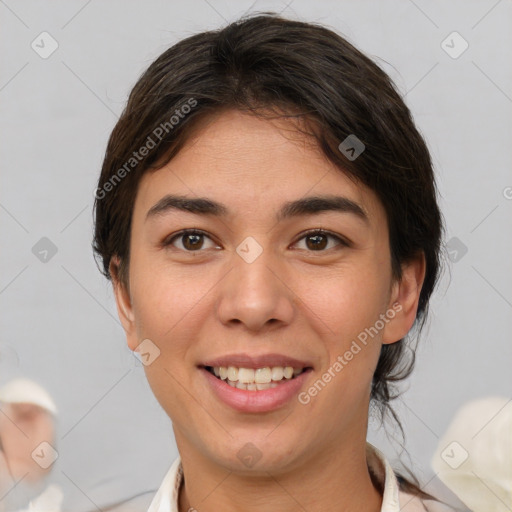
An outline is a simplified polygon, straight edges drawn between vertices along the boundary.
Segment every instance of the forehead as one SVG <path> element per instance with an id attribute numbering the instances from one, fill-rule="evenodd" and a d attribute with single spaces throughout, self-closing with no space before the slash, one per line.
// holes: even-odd
<path id="1" fill-rule="evenodd" d="M 151 207 L 168 192 L 193 197 L 206 197 L 231 206 L 227 214 L 267 213 L 278 208 L 282 203 L 309 196 L 330 195 L 342 196 L 360 205 L 369 218 L 376 221 L 385 216 L 384 210 L 375 193 L 349 176 L 327 159 L 313 139 L 300 132 L 295 121 L 288 119 L 276 119 L 270 120 L 234 111 L 227 111 L 209 118 L 195 129 L 181 150 L 168 164 L 156 171 L 147 172 L 140 181 L 136 203 L 136 211 L 145 215 Z"/>

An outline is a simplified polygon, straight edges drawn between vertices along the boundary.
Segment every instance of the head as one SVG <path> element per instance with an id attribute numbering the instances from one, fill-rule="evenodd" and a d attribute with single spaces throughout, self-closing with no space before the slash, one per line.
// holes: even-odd
<path id="1" fill-rule="evenodd" d="M 298 459 L 318 453 L 341 434 L 364 439 L 370 399 L 384 410 L 395 395 L 392 385 L 409 374 L 413 363 L 407 335 L 413 326 L 422 327 L 439 271 L 439 252 L 442 227 L 431 160 L 425 143 L 395 87 L 383 71 L 342 37 L 321 26 L 262 15 L 243 19 L 220 30 L 199 33 L 176 44 L 161 55 L 138 80 L 109 141 L 96 193 L 94 248 L 105 276 L 113 281 L 118 309 L 132 351 L 146 338 L 157 348 L 158 357 L 144 369 L 157 399 L 173 421 L 177 441 L 195 446 L 197 451 L 226 465 L 249 439 L 267 455 L 269 467 L 292 467 Z M 208 359 L 240 352 L 248 354 L 282 353 L 311 365 L 310 386 L 319 379 L 325 383 L 278 411 L 256 415 L 216 407 L 200 400 L 207 393 L 200 371 Z M 183 229 L 200 231 L 185 236 Z"/>
<path id="2" fill-rule="evenodd" d="M 55 403 L 47 391 L 36 382 L 25 378 L 16 378 L 0 386 L 0 487 L 1 503 L 9 510 L 19 509 L 44 489 L 53 467 L 53 463 L 46 464 L 52 455 L 52 451 L 55 446 L 57 410 Z M 43 457 L 46 452 L 47 458 L 39 462 L 36 456 Z"/>

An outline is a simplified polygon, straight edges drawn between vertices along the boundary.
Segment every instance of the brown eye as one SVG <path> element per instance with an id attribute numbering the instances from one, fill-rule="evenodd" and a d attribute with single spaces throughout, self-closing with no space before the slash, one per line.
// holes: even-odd
<path id="1" fill-rule="evenodd" d="M 339 237 L 331 233 L 320 230 L 317 230 L 307 233 L 298 241 L 306 240 L 305 241 L 306 250 L 310 251 L 319 252 L 323 252 L 327 247 L 327 251 L 328 250 L 337 246 L 347 247 L 349 244 Z M 338 242 L 328 247 L 330 239 Z"/>
<path id="2" fill-rule="evenodd" d="M 305 237 L 306 241 L 306 244 L 309 249 L 315 250 L 319 250 L 324 249 L 327 245 L 327 236 L 323 234 L 318 234 L 314 235 L 309 235 Z"/>
<path id="3" fill-rule="evenodd" d="M 199 234 L 195 234 L 191 233 L 193 234 L 188 234 L 182 235 L 182 242 L 184 247 L 188 250 L 193 250 L 200 249 L 204 242 L 203 235 Z"/>
<path id="4" fill-rule="evenodd" d="M 165 246 L 172 246 L 185 252 L 199 252 L 201 249 L 217 247 L 209 237 L 203 232 L 195 230 L 185 230 L 175 235 L 163 244 Z M 210 240 L 211 246 L 209 247 L 205 247 L 205 241 Z"/>

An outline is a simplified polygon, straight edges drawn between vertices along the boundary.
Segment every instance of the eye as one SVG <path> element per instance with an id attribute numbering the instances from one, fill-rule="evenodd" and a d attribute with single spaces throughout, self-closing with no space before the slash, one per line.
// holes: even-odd
<path id="1" fill-rule="evenodd" d="M 203 249 L 214 248 L 221 249 L 204 231 L 196 229 L 189 230 L 185 230 L 173 235 L 165 240 L 162 245 L 165 247 L 172 246 L 185 252 L 199 252 Z M 348 247 L 349 243 L 340 237 L 323 229 L 316 229 L 308 232 L 301 237 L 295 244 L 295 245 L 304 240 L 306 250 L 316 252 L 324 252 L 337 246 Z M 210 240 L 210 247 L 205 246 L 205 240 Z M 328 248 L 330 239 L 335 242 Z"/>
<path id="2" fill-rule="evenodd" d="M 332 247 L 327 247 L 329 244 L 329 239 L 335 240 L 337 246 L 347 247 L 349 246 L 348 242 L 347 242 L 340 237 L 329 232 L 321 229 L 313 230 L 308 232 L 299 239 L 297 243 L 300 241 L 305 240 L 306 250 L 311 250 L 315 252 L 322 252 L 326 249 L 327 250 L 334 248 Z"/>
<path id="3" fill-rule="evenodd" d="M 173 246 L 186 252 L 196 252 L 205 248 L 204 244 L 206 238 L 212 242 L 212 247 L 205 247 L 208 248 L 219 248 L 205 233 L 200 230 L 192 229 L 194 230 L 184 230 L 170 237 L 163 242 L 163 246 Z M 179 245 L 174 245 L 176 241 Z"/>

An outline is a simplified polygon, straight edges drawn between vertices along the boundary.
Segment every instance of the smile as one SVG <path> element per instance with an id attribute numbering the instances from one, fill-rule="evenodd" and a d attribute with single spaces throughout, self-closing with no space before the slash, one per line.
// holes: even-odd
<path id="1" fill-rule="evenodd" d="M 217 378 L 224 381 L 233 388 L 250 391 L 255 391 L 264 390 L 277 387 L 281 382 L 292 380 L 303 372 L 306 368 L 294 368 L 290 366 L 284 367 L 280 366 L 257 368 L 256 369 L 230 366 L 227 367 L 223 366 L 210 367 L 204 367 Z"/>

